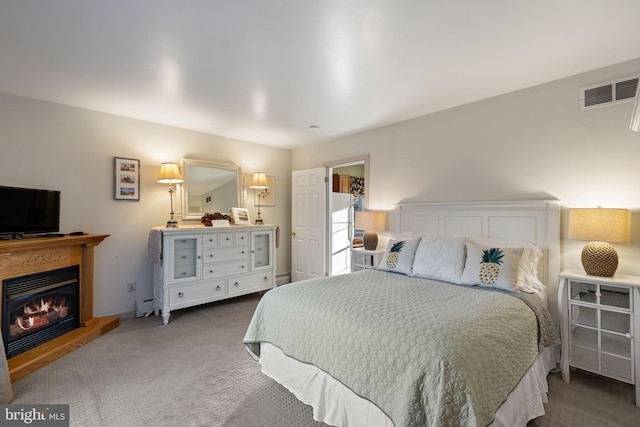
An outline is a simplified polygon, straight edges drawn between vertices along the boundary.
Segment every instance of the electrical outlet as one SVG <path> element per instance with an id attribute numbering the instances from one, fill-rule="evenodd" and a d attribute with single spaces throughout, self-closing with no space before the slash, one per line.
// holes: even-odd
<path id="1" fill-rule="evenodd" d="M 127 282 L 127 291 L 130 292 L 134 292 L 136 289 L 136 282 L 134 281 L 132 282 Z"/>

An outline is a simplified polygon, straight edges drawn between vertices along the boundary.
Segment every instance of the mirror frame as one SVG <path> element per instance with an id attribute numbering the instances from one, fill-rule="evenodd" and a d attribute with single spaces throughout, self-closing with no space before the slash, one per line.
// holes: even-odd
<path id="1" fill-rule="evenodd" d="M 188 212 L 188 199 L 189 195 L 188 191 L 189 183 L 189 167 L 192 166 L 203 167 L 233 171 L 236 173 L 236 206 L 233 207 L 241 207 L 242 193 L 242 175 L 240 166 L 232 164 L 214 162 L 189 159 L 182 159 L 181 163 L 184 182 L 182 184 L 182 220 L 201 220 L 205 212 L 192 213 Z M 226 214 L 228 212 L 221 212 Z"/>

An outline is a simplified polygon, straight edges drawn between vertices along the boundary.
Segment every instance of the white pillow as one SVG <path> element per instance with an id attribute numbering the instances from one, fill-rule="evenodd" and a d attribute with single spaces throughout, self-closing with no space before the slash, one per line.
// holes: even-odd
<path id="1" fill-rule="evenodd" d="M 490 246 L 482 246 L 472 243 L 467 243 L 467 256 L 462 278 L 462 285 L 476 285 L 488 287 L 493 287 L 513 292 L 519 292 L 518 280 L 518 265 L 522 256 L 524 248 L 514 248 Z"/>
<path id="2" fill-rule="evenodd" d="M 473 237 L 469 237 L 470 242 L 485 246 L 496 246 L 508 248 L 523 248 L 523 253 L 518 268 L 518 275 L 517 282 L 520 290 L 529 293 L 533 293 L 539 290 L 544 290 L 545 286 L 541 282 L 538 277 L 538 264 L 543 255 L 541 250 L 537 246 L 530 242 L 526 241 L 517 241 L 494 238 Z"/>
<path id="3" fill-rule="evenodd" d="M 416 250 L 421 239 L 420 237 L 409 239 L 391 239 L 388 243 L 385 253 L 378 267 L 379 270 L 391 271 L 407 275 L 411 274 Z"/>
<path id="4" fill-rule="evenodd" d="M 412 276 L 444 281 L 452 283 L 460 284 L 465 263 L 465 247 L 466 239 L 457 237 L 442 237 L 424 236 L 421 241 L 416 251 Z"/>

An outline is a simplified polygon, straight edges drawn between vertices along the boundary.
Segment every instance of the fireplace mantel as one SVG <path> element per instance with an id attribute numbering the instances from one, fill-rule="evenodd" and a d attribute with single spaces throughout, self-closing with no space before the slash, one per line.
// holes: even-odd
<path id="1" fill-rule="evenodd" d="M 16 356 L 8 360 L 11 380 L 15 381 L 44 366 L 111 330 L 119 325 L 119 317 L 105 317 L 97 318 L 93 316 L 93 287 L 94 247 L 100 244 L 109 235 L 99 234 L 86 234 L 74 236 L 27 238 L 23 239 L 0 241 L 0 286 L 4 279 L 42 272 L 79 264 L 80 274 L 79 303 L 80 327 L 70 332 Z"/>

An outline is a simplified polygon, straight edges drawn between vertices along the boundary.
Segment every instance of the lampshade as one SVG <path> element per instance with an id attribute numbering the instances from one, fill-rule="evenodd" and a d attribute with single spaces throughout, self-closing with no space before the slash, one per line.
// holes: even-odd
<path id="1" fill-rule="evenodd" d="M 585 208 L 581 209 L 570 209 L 569 213 L 568 238 L 573 239 L 595 241 L 602 241 L 612 243 L 624 243 L 629 241 L 630 221 L 630 211 L 623 209 L 593 208 Z"/>
<path id="2" fill-rule="evenodd" d="M 258 189 L 263 189 L 268 188 L 268 184 L 266 174 L 261 172 L 257 172 L 253 174 L 251 185 L 248 187 Z"/>
<path id="3" fill-rule="evenodd" d="M 363 236 L 363 245 L 365 250 L 375 250 L 378 242 L 378 237 L 376 231 L 381 231 L 385 229 L 386 216 L 384 212 L 376 211 L 355 211 L 355 229 L 360 230 L 364 230 L 365 232 Z"/>
<path id="4" fill-rule="evenodd" d="M 608 243 L 624 243 L 629 241 L 630 225 L 630 211 L 623 209 L 585 208 L 587 209 L 569 209 L 568 239 L 586 240 L 591 241 L 584 247 L 581 257 L 582 263 L 587 274 L 604 277 L 613 277 L 618 265 L 618 256 L 616 250 Z"/>
<path id="5" fill-rule="evenodd" d="M 170 183 L 168 184 L 177 183 L 182 183 L 183 179 L 178 165 L 175 163 L 166 162 L 168 163 L 162 163 L 159 176 L 157 182 L 162 183 Z"/>

